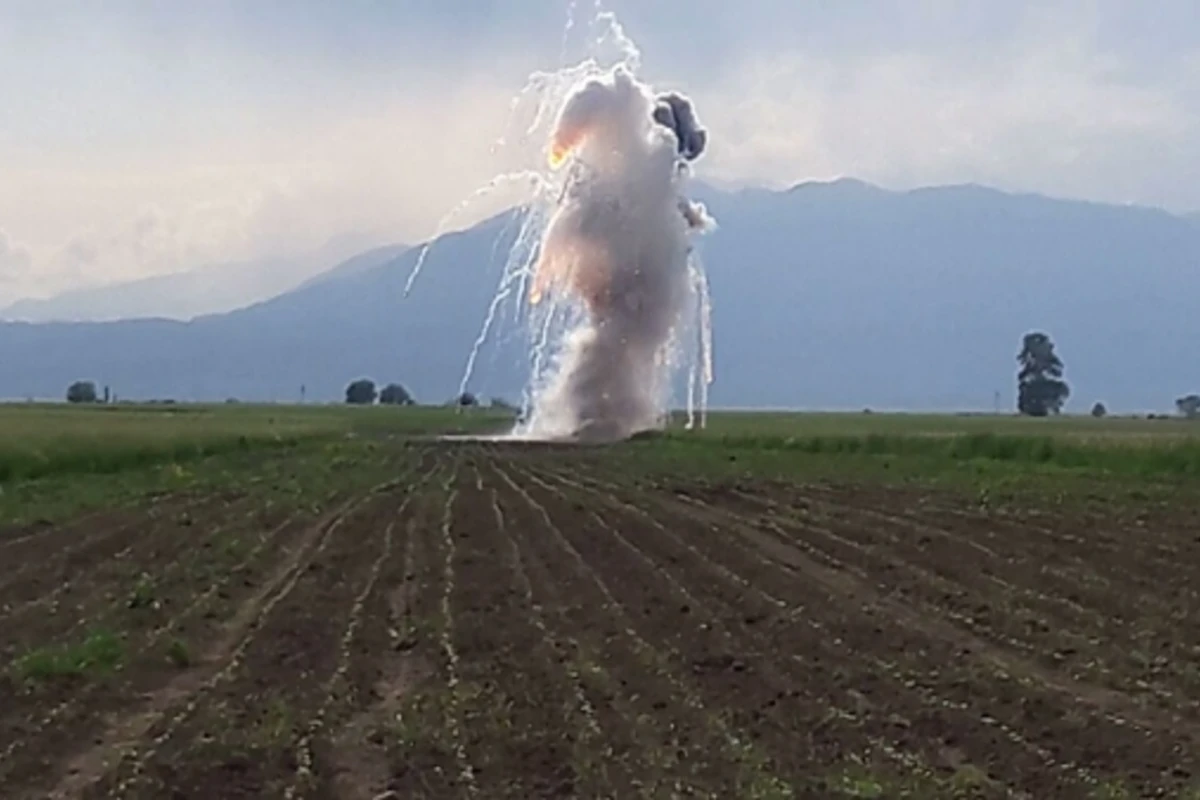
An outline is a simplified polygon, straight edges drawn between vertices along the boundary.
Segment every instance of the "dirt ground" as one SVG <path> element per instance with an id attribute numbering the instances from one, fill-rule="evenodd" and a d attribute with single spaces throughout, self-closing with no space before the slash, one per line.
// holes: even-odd
<path id="1" fill-rule="evenodd" d="M 162 496 L 138 511 L 100 512 L 65 524 L 6 531 L 0 537 L 0 657 L 11 666 L 0 680 L 0 795 L 6 798 L 373 798 L 706 797 L 714 798 L 961 797 L 1087 798 L 1200 797 L 1200 526 L 1195 509 L 1131 510 L 1089 516 L 986 511 L 951 493 L 833 484 L 632 481 L 593 452 L 474 443 L 424 443 L 407 447 L 394 477 L 376 486 L 328 492 L 300 506 L 267 502 L 252 484 L 218 496 Z"/>

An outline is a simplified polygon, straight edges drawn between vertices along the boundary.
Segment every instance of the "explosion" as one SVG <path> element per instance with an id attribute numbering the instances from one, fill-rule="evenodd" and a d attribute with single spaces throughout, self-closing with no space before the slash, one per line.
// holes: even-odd
<path id="1" fill-rule="evenodd" d="M 657 93 L 635 76 L 637 53 L 610 14 L 602 14 L 627 56 L 613 67 L 602 69 L 590 60 L 565 73 L 536 75 L 530 86 L 544 90 L 560 87 L 552 117 L 540 104 L 531 132 L 545 119 L 553 119 L 540 151 L 551 171 L 534 173 L 535 196 L 529 205 L 503 280 L 468 363 L 464 386 L 501 303 L 512 295 L 527 302 L 533 373 L 526 401 L 526 420 L 515 435 L 543 439 L 616 440 L 663 425 L 681 357 L 690 358 L 688 405 L 690 426 L 698 387 L 702 412 L 712 373 L 707 281 L 689 243 L 690 236 L 714 225 L 703 206 L 688 200 L 683 191 L 692 163 L 703 154 L 708 140 L 689 99 L 680 93 Z"/>
<path id="2" fill-rule="evenodd" d="M 606 74 L 586 81 L 571 93 L 560 110 L 550 137 L 550 165 L 572 164 L 561 196 L 542 237 L 532 276 L 529 303 L 537 306 L 547 294 L 561 293 L 582 303 L 587 315 L 567 336 L 558 370 L 535 399 L 530 432 L 550 436 L 617 439 L 660 423 L 669 383 L 670 348 L 685 311 L 690 287 L 688 234 L 711 224 L 704 208 L 685 199 L 680 189 L 690 162 L 702 155 L 707 138 L 687 98 L 675 93 L 656 96 L 621 65 Z"/>

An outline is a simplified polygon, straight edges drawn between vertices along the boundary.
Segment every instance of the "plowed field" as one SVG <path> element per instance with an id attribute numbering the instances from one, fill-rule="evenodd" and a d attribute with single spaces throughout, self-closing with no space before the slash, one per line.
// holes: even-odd
<path id="1" fill-rule="evenodd" d="M 986 512 L 956 496 L 877 486 L 633 479 L 595 450 L 474 443 L 385 444 L 361 473 L 285 495 L 251 483 L 220 495 L 164 495 L 138 508 L 97 513 L 66 523 L 0 532 L 0 656 L 11 666 L 0 680 L 0 796 L 9 797 L 233 798 L 842 797 L 1195 797 L 1200 780 L 1200 532 L 1194 513 L 1165 510 L 1102 516 Z"/>

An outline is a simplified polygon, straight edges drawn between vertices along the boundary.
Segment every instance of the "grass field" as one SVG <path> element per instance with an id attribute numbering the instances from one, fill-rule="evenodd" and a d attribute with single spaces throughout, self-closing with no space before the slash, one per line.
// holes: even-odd
<path id="1" fill-rule="evenodd" d="M 602 447 L 435 441 L 428 433 L 496 430 L 502 418 L 434 409 L 231 407 L 90 408 L 0 407 L 0 662 L 0 786 L 4 797 L 373 798 L 697 797 L 728 798 L 1200 798 L 1200 606 L 1194 566 L 1200 558 L 1199 426 L 1173 421 L 847 415 L 714 415 L 709 427 Z"/>

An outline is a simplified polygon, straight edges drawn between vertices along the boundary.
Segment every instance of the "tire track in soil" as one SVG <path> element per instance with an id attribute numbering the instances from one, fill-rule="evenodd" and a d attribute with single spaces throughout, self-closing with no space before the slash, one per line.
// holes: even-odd
<path id="1" fill-rule="evenodd" d="M 968 671 L 965 684 L 947 683 L 943 674 L 937 683 L 955 691 L 948 704 L 968 708 L 973 694 L 960 691 L 966 686 L 984 681 L 974 693 L 976 697 L 991 697 L 996 706 L 981 718 L 993 725 L 1004 725 L 1012 736 L 1020 736 L 1019 728 L 1031 729 L 1055 751 L 1069 751 L 1073 758 L 1054 752 L 1058 772 L 1077 772 L 1083 785 L 1095 784 L 1094 774 L 1110 773 L 1121 760 L 1132 767 L 1136 778 L 1150 785 L 1180 785 L 1191 768 L 1180 762 L 1191 747 L 1192 734 L 1175 732 L 1167 723 L 1144 720 L 1141 710 L 1116 694 L 1115 699 L 1123 702 L 1127 713 L 1119 717 L 1103 709 L 1096 711 L 1096 692 L 1045 672 L 1010 654 L 941 623 L 919 616 L 903 606 L 879 597 L 866 584 L 854 589 L 845 576 L 820 574 L 824 567 L 813 575 L 835 588 L 841 583 L 850 597 L 868 598 L 903 626 L 924 633 L 944 645 L 962 641 L 989 674 L 982 678 Z M 746 528 L 736 517 L 714 510 L 729 528 Z M 1061 719 L 1063 700 L 1068 702 L 1067 719 Z M 956 662 L 952 651 L 943 659 L 948 665 Z M 796 554 L 782 560 L 791 562 L 804 555 Z M 1040 751 L 1051 754 L 1045 747 L 1034 745 Z M 1070 729 L 1060 730 L 1064 721 Z M 1146 737 L 1158 737 L 1147 743 Z M 1091 764 L 1093 770 L 1080 765 Z"/>
<path id="2" fill-rule="evenodd" d="M 644 588 L 628 583 L 628 573 L 612 578 L 615 594 L 585 554 L 604 535 L 589 524 L 591 536 L 569 535 L 555 521 L 551 507 L 564 512 L 553 495 L 543 501 L 519 485 L 508 470 L 500 469 L 500 476 L 542 520 L 543 526 L 567 556 L 582 582 L 570 586 L 581 597 L 592 596 L 589 605 L 605 610 L 615 623 L 606 634 L 610 653 L 618 639 L 627 645 L 632 662 L 645 671 L 642 676 L 662 694 L 655 695 L 659 714 L 669 709 L 674 723 L 687 732 L 677 743 L 681 756 L 667 768 L 686 768 L 687 776 L 678 780 L 680 793 L 689 794 L 699 792 L 718 797 L 735 796 L 792 797 L 796 790 L 773 774 L 771 764 L 760 755 L 752 741 L 730 725 L 726 706 L 710 707 L 714 693 L 721 702 L 729 698 L 724 691 L 711 692 L 711 683 L 721 681 L 722 675 L 704 670 L 714 655 L 726 653 L 706 630 L 683 626 L 682 635 L 677 624 L 650 632 L 665 638 L 664 653 L 651 644 L 643 630 L 650 606 L 644 604 L 640 616 L 632 603 L 618 601 L 616 595 L 639 597 Z M 699 673 L 694 680 L 684 680 L 680 674 L 690 668 Z M 569 505 L 564 516 L 573 520 L 583 515 Z M 548 558 L 548 564 L 561 560 L 562 552 Z M 603 551 L 591 556 L 603 560 Z M 700 695 L 707 690 L 709 703 Z"/>
<path id="3" fill-rule="evenodd" d="M 169 752 L 186 723 L 194 719 L 202 701 L 211 700 L 211 695 L 235 675 L 263 627 L 327 549 L 346 521 L 393 483 L 389 482 L 350 498 L 302 532 L 295 548 L 286 554 L 257 589 L 244 601 L 222 632 L 198 658 L 196 665 L 148 695 L 139 707 L 115 719 L 95 746 L 76 757 L 50 797 L 115 797 L 158 796 L 146 771 L 157 758 Z"/>
<path id="4" fill-rule="evenodd" d="M 236 579 L 241 579 L 246 587 L 252 587 L 250 567 L 269 547 L 276 546 L 289 529 L 297 528 L 298 516 L 293 515 L 271 529 L 259 532 L 258 540 L 244 558 L 222 570 L 200 594 L 190 594 L 191 586 L 183 581 L 166 584 L 167 593 L 162 597 L 162 611 L 180 606 L 174 614 L 163 614 L 160 622 L 144 631 L 140 641 L 128 652 L 127 665 L 115 679 L 95 680 L 82 686 L 68 685 L 64 698 L 42 711 L 57 695 L 31 691 L 12 700 L 4 719 L 12 741 L 0 751 L 0 779 L 13 786 L 26 779 L 44 775 L 50 770 L 56 754 L 72 750 L 81 741 L 103 727 L 105 715 L 125 711 L 143 695 L 167 679 L 171 673 L 164 658 L 154 655 L 165 638 L 174 632 L 179 641 L 204 638 L 188 630 L 188 622 Z M 7 763 L 23 750 L 29 750 L 31 761 L 11 767 Z M 21 719 L 27 713 L 39 716 Z"/>
<path id="5" fill-rule="evenodd" d="M 940 757 L 939 748 L 924 747 L 925 759 L 897 749 L 887 738 L 895 726 L 897 714 L 880 720 L 864 696 L 830 681 L 828 664 L 853 663 L 852 659 L 828 649 L 820 637 L 797 641 L 795 635 L 774 636 L 769 619 L 788 607 L 787 602 L 757 588 L 748 580 L 700 552 L 655 517 L 617 498 L 593 492 L 592 497 L 613 514 L 591 512 L 598 524 L 651 573 L 661 575 L 685 604 L 690 616 L 702 619 L 727 641 L 727 652 L 737 654 L 746 682 L 760 681 L 770 688 L 783 687 L 776 701 L 742 706 L 734 722 L 752 732 L 762 748 L 780 765 L 781 775 L 795 785 L 819 793 L 826 790 L 814 777 L 831 776 L 863 756 L 879 762 L 878 767 L 911 782 L 926 780 L 927 759 Z M 561 484 L 558 488 L 532 475 L 530 479 L 569 502 L 567 489 L 580 487 L 557 473 L 546 478 Z M 624 536 L 613 521 L 621 517 L 636 518 L 643 524 Z M 666 515 L 673 527 L 682 521 L 675 515 Z M 796 741 L 803 731 L 810 733 L 809 741 Z M 1002 796 L 1002 790 L 993 786 L 993 796 Z"/>

